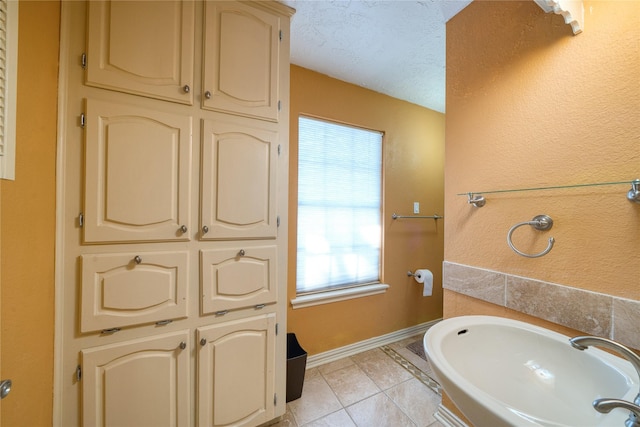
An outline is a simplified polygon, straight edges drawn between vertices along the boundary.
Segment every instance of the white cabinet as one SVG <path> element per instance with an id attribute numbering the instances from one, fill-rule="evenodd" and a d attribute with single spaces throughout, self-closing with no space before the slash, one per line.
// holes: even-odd
<path id="1" fill-rule="evenodd" d="M 277 230 L 276 197 L 277 162 L 279 141 L 277 133 L 264 124 L 249 119 L 203 120 L 202 155 L 202 178 L 201 227 L 203 239 L 240 239 L 275 238 Z"/>
<path id="2" fill-rule="evenodd" d="M 86 69 L 86 84 L 131 93 L 188 104 L 193 104 L 195 16 L 195 2 L 191 0 L 182 1 L 89 1 L 88 19 Z"/>
<path id="3" fill-rule="evenodd" d="M 204 41 L 204 96 L 202 102 L 203 108 L 240 114 L 274 121 L 278 120 L 279 65 L 281 17 L 253 5 L 230 1 L 205 0 Z"/>
<path id="4" fill-rule="evenodd" d="M 122 102 L 112 102 L 88 99 L 86 103 L 85 146 L 85 188 L 84 241 L 88 243 L 103 242 L 115 242 L 189 240 L 190 221 L 190 185 L 192 162 L 192 117 L 184 116 L 126 104 Z"/>
<path id="5" fill-rule="evenodd" d="M 61 319 L 59 345 L 62 355 L 56 389 L 61 415 L 53 424 L 68 426 L 257 426 L 285 413 L 286 357 L 286 304 L 288 165 L 289 24 L 292 10 L 276 1 L 93 1 L 62 2 L 62 73 L 65 103 L 61 109 L 62 137 L 61 247 L 61 303 L 56 307 Z"/>
<path id="6" fill-rule="evenodd" d="M 140 339 L 125 343 L 95 347 L 82 351 L 83 392 L 82 397 L 82 425 L 96 427 L 136 427 L 189 426 L 190 393 L 189 368 L 189 331 L 182 331 L 175 333 Z"/>
<path id="7" fill-rule="evenodd" d="M 195 1 L 178 1 L 148 2 L 89 1 L 88 26 L 88 43 L 86 84 L 95 86 L 188 104 L 193 104 L 194 76 Z M 204 43 L 202 103 L 203 108 L 277 121 L 278 117 L 279 54 L 281 17 L 262 8 L 233 1 L 206 0 L 204 7 Z"/>
<path id="8" fill-rule="evenodd" d="M 224 426 L 256 426 L 274 418 L 275 328 L 275 315 L 271 314 L 199 328 L 197 332 L 198 346 L 198 427 Z"/>
<path id="9" fill-rule="evenodd" d="M 231 310 L 251 307 L 260 309 L 277 301 L 277 286 L 276 275 L 277 263 L 275 246 L 260 246 L 246 245 L 241 248 L 202 250 L 201 255 L 201 276 L 202 314 L 221 314 Z"/>
<path id="10" fill-rule="evenodd" d="M 97 331 L 152 322 L 162 322 L 187 317 L 188 255 L 187 251 L 162 253 L 141 251 L 134 253 L 100 254 L 82 254 L 81 332 Z"/>

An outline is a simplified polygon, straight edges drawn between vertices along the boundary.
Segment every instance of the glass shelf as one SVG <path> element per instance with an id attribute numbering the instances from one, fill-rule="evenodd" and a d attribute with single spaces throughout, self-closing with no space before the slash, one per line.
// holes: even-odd
<path id="1" fill-rule="evenodd" d="M 552 186 L 537 187 L 514 189 L 483 191 L 460 193 L 456 194 L 459 196 L 480 195 L 502 193 L 522 192 L 531 191 L 536 191 L 556 189 L 567 189 L 587 187 L 591 187 L 613 185 L 618 185 L 622 184 L 631 185 L 635 182 L 640 182 L 640 178 L 635 180 L 595 183 Z"/>

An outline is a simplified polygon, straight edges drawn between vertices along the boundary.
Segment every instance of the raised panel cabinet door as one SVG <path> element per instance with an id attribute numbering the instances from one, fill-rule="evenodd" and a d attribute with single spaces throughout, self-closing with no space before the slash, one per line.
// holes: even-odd
<path id="1" fill-rule="evenodd" d="M 189 426 L 190 406 L 189 330 L 167 334 L 82 350 L 82 425 L 88 427 L 162 427 Z"/>
<path id="2" fill-rule="evenodd" d="M 103 330 L 118 327 L 170 320 L 187 317 L 188 252 L 146 252 L 107 254 L 85 254 L 81 256 L 82 270 L 81 301 L 81 332 Z"/>
<path id="3" fill-rule="evenodd" d="M 203 314 L 210 314 L 222 311 L 250 307 L 263 308 L 265 304 L 275 303 L 277 297 L 276 268 L 277 264 L 276 259 L 277 246 L 245 246 L 241 248 L 228 249 L 206 250 L 201 251 L 201 297 Z"/>
<path id="4" fill-rule="evenodd" d="M 228 112 L 275 121 L 278 119 L 278 69 L 280 21 L 279 16 L 253 6 L 238 2 L 207 0 L 205 4 L 204 57 L 204 83 L 202 101 L 202 108 Z"/>
<path id="5" fill-rule="evenodd" d="M 189 240 L 190 191 L 192 144 L 192 118 L 136 106 L 91 99 L 86 100 L 85 152 L 85 190 L 84 243 Z"/>
<path id="6" fill-rule="evenodd" d="M 278 136 L 277 132 L 256 127 L 255 120 L 241 119 L 237 123 L 232 121 L 204 120 L 203 125 L 202 160 L 201 239 L 230 239 L 275 238 L 277 233 L 276 202 L 276 191 Z"/>
<path id="7" fill-rule="evenodd" d="M 197 329 L 198 348 L 198 425 L 202 427 L 225 426 L 256 426 L 273 419 L 275 411 L 274 379 L 275 373 L 275 313 L 227 322 Z"/>
<path id="8" fill-rule="evenodd" d="M 182 1 L 89 1 L 87 36 L 86 85 L 94 86 L 192 105 L 193 101 L 195 19 L 194 0 Z"/>

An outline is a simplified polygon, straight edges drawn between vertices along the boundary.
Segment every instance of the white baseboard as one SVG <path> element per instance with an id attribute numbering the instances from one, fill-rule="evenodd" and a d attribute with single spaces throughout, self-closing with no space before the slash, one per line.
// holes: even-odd
<path id="1" fill-rule="evenodd" d="M 434 415 L 434 418 L 446 427 L 468 427 L 466 423 L 464 422 L 456 415 L 447 408 L 441 404 L 440 404 L 437 411 Z"/>
<path id="2" fill-rule="evenodd" d="M 347 357 L 410 337 L 420 334 L 424 334 L 430 327 L 437 323 L 443 319 L 437 319 L 432 321 L 423 323 L 418 325 L 373 338 L 321 353 L 309 356 L 307 359 L 307 369 L 313 368 L 323 364 L 331 362 Z"/>

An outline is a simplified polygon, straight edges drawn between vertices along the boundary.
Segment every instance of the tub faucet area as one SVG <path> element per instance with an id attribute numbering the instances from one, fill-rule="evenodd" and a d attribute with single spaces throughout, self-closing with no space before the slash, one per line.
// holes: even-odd
<path id="1" fill-rule="evenodd" d="M 569 339 L 572 346 L 580 351 L 585 350 L 590 346 L 597 346 L 609 349 L 619 354 L 629 361 L 634 367 L 640 379 L 640 356 L 625 346 L 614 341 L 604 338 L 592 336 L 580 336 Z M 602 398 L 594 400 L 593 406 L 598 412 L 607 413 L 616 408 L 625 409 L 630 411 L 629 417 L 625 423 L 625 427 L 640 427 L 640 389 L 633 402 L 612 398 Z"/>

